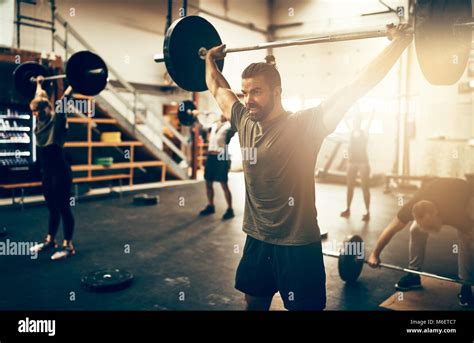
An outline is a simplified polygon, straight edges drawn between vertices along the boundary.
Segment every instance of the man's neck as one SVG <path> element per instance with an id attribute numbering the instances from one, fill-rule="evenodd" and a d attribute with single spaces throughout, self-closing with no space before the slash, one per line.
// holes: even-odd
<path id="1" fill-rule="evenodd" d="M 285 111 L 281 103 L 277 104 L 279 105 L 274 106 L 273 110 L 270 113 L 262 122 L 262 124 L 263 124 L 272 120 L 278 117 L 284 113 Z"/>

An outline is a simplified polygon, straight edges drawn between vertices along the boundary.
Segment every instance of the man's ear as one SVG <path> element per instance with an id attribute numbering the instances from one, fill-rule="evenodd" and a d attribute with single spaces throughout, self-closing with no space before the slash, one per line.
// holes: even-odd
<path id="1" fill-rule="evenodd" d="M 274 90 L 274 96 L 276 97 L 280 97 L 281 99 L 282 89 L 281 87 L 280 87 L 275 87 Z"/>

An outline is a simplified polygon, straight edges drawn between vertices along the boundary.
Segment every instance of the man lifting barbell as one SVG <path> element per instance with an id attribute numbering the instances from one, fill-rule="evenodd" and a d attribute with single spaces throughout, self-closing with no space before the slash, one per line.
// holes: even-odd
<path id="1" fill-rule="evenodd" d="M 37 121 L 35 132 L 38 154 L 41 167 L 43 192 L 49 213 L 48 233 L 44 241 L 32 247 L 31 251 L 36 253 L 54 250 L 57 246 L 55 238 L 61 219 L 63 223 L 64 238 L 61 250 L 55 252 L 50 258 L 54 260 L 62 259 L 75 254 L 75 250 L 72 241 L 75 223 L 70 204 L 70 194 L 72 183 L 72 172 L 70 166 L 65 157 L 63 148 L 67 130 L 67 123 L 66 112 L 55 112 L 53 105 L 46 92 L 41 85 L 45 77 L 39 74 L 36 78 L 36 94 L 30 104 L 30 108 Z M 63 97 L 67 97 L 73 91 L 70 85 L 64 92 Z"/>
<path id="2" fill-rule="evenodd" d="M 216 61 L 225 58 L 225 45 L 214 47 L 207 52 L 205 59 L 207 87 L 215 98 L 224 115 L 230 119 L 233 129 L 238 132 L 242 148 L 255 149 L 258 155 L 258 163 L 252 164 L 244 160 L 243 167 L 245 175 L 246 195 L 243 229 L 247 234 L 243 255 L 236 273 L 236 288 L 244 293 L 248 310 L 268 310 L 275 292 L 279 291 L 288 310 L 324 310 L 326 303 L 325 274 L 320 236 L 315 205 L 314 171 L 317 155 L 324 138 L 335 129 L 347 110 L 361 97 L 382 80 L 412 40 L 412 35 L 404 32 L 406 25 L 388 26 L 388 37 L 392 42 L 353 83 L 337 92 L 323 102 L 320 106 L 293 113 L 285 111 L 281 103 L 281 81 L 279 72 L 273 63 L 252 63 L 242 72 L 242 89 L 245 104 L 241 103 L 218 68 Z"/>
<path id="3" fill-rule="evenodd" d="M 423 186 L 413 197 L 409 202 L 404 205 L 397 215 L 384 230 L 380 236 L 373 251 L 368 260 L 368 264 L 375 268 L 381 263 L 380 256 L 386 245 L 390 242 L 394 235 L 405 228 L 409 222 L 414 221 L 410 227 L 409 256 L 409 263 L 408 268 L 417 271 L 421 270 L 423 265 L 427 240 L 430 233 L 438 233 L 443 225 L 453 227 L 458 231 L 458 267 L 459 277 L 465 281 L 458 296 L 460 305 L 468 307 L 474 306 L 471 286 L 474 281 L 474 193 L 470 184 L 466 180 L 449 178 L 438 178 Z M 421 288 L 420 275 L 409 273 L 401 278 L 395 287 L 400 290 L 405 291 Z"/>

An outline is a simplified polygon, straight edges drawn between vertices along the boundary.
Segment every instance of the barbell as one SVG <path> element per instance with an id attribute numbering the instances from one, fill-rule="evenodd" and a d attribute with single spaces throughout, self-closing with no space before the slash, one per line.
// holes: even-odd
<path id="1" fill-rule="evenodd" d="M 179 103 L 178 107 L 178 111 L 177 115 L 179 120 L 182 125 L 187 126 L 191 126 L 196 120 L 196 118 L 193 112 L 196 111 L 196 107 L 193 101 L 189 100 L 184 100 Z"/>
<path id="2" fill-rule="evenodd" d="M 197 110 L 197 109 L 193 101 L 189 100 L 182 100 L 178 105 L 177 116 L 179 120 L 181 125 L 186 126 L 191 126 L 197 121 L 205 127 L 209 127 L 213 122 L 219 119 L 219 115 L 214 112 L 205 112 Z"/>
<path id="3" fill-rule="evenodd" d="M 471 0 L 418 0 L 416 4 L 414 26 L 408 30 L 414 33 L 416 51 L 420 66 L 424 76 L 429 82 L 435 85 L 448 85 L 456 83 L 465 71 L 471 47 L 472 29 Z M 204 18 L 197 16 L 186 16 L 175 21 L 169 28 L 166 33 L 163 46 L 163 55 L 155 55 L 154 59 L 156 63 L 164 62 L 170 76 L 178 86 L 188 91 L 203 91 L 207 90 L 205 78 L 205 64 L 204 57 L 209 49 L 222 44 L 222 40 L 213 25 Z M 383 37 L 387 36 L 386 27 L 374 30 L 355 32 L 327 34 L 308 38 L 263 43 L 247 47 L 227 48 L 226 53 L 249 51 L 264 49 L 343 41 Z M 222 71 L 224 66 L 224 60 L 216 60 L 217 67 Z"/>
<path id="4" fill-rule="evenodd" d="M 51 76 L 47 68 L 36 62 L 26 62 L 18 66 L 14 72 L 14 82 L 16 90 L 27 98 L 32 98 L 36 91 L 36 81 L 38 76 L 43 76 L 45 81 L 51 81 L 66 78 L 68 82 L 72 87 L 74 92 L 89 96 L 97 95 L 106 87 L 108 80 L 108 70 L 106 65 L 102 58 L 93 52 L 87 51 L 80 51 L 72 55 L 66 63 L 66 74 L 55 75 Z M 43 87 L 47 89 L 50 82 L 46 82 Z"/>
<path id="5" fill-rule="evenodd" d="M 364 264 L 368 262 L 359 257 L 357 252 L 364 248 L 364 241 L 359 235 L 354 235 L 348 237 L 344 242 L 339 252 L 332 251 L 323 249 L 323 255 L 338 258 L 338 268 L 339 274 L 342 280 L 348 283 L 352 283 L 356 282 L 362 271 Z M 463 284 L 470 284 L 466 281 L 461 279 L 447 277 L 425 272 L 410 269 L 380 262 L 379 267 L 400 271 L 445 281 Z M 364 252 L 360 255 L 365 256 Z"/>

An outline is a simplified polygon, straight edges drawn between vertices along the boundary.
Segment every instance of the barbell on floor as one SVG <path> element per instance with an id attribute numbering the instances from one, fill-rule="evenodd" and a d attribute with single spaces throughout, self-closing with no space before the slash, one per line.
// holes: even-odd
<path id="1" fill-rule="evenodd" d="M 415 42 L 416 50 L 421 69 L 426 79 L 431 83 L 437 85 L 448 85 L 456 83 L 465 71 L 471 47 L 472 33 L 471 0 L 446 0 L 442 1 L 418 0 L 415 9 L 414 27 L 409 30 L 415 34 Z M 205 63 L 203 58 L 209 49 L 222 44 L 221 39 L 216 29 L 204 18 L 197 16 L 188 16 L 176 20 L 167 31 L 163 46 L 163 55 L 154 55 L 155 62 L 165 62 L 168 73 L 178 86 L 189 91 L 203 91 L 208 89 L 205 80 Z M 226 53 L 292 46 L 374 38 L 387 36 L 387 32 L 384 28 L 375 30 L 356 32 L 328 34 L 309 38 L 263 43 L 247 47 L 233 48 L 226 49 Z M 215 62 L 222 72 L 224 60 L 219 60 Z"/>
<path id="2" fill-rule="evenodd" d="M 66 67 L 66 73 L 64 74 L 50 76 L 47 68 L 36 62 L 26 62 L 18 66 L 14 72 L 14 82 L 16 90 L 28 98 L 32 98 L 36 90 L 36 80 L 39 75 L 44 76 L 44 81 L 51 81 L 66 78 L 69 83 L 75 92 L 88 96 L 98 95 L 106 86 L 108 81 L 108 70 L 106 65 L 102 58 L 96 54 L 89 51 L 81 51 L 72 55 L 67 62 Z M 43 88 L 47 88 L 49 83 L 45 82 Z"/>
<path id="3" fill-rule="evenodd" d="M 365 262 L 364 258 L 360 258 L 357 253 L 358 252 L 362 251 L 362 256 L 366 256 L 363 252 L 364 246 L 364 241 L 359 235 L 354 235 L 348 237 L 344 242 L 339 252 L 330 251 L 330 250 L 323 249 L 323 255 L 338 258 L 338 268 L 339 274 L 342 280 L 348 283 L 352 283 L 356 282 L 362 271 Z M 461 279 L 451 278 L 430 273 L 418 271 L 380 262 L 379 267 L 400 271 L 445 281 L 463 284 L 470 284 L 466 281 Z"/>

